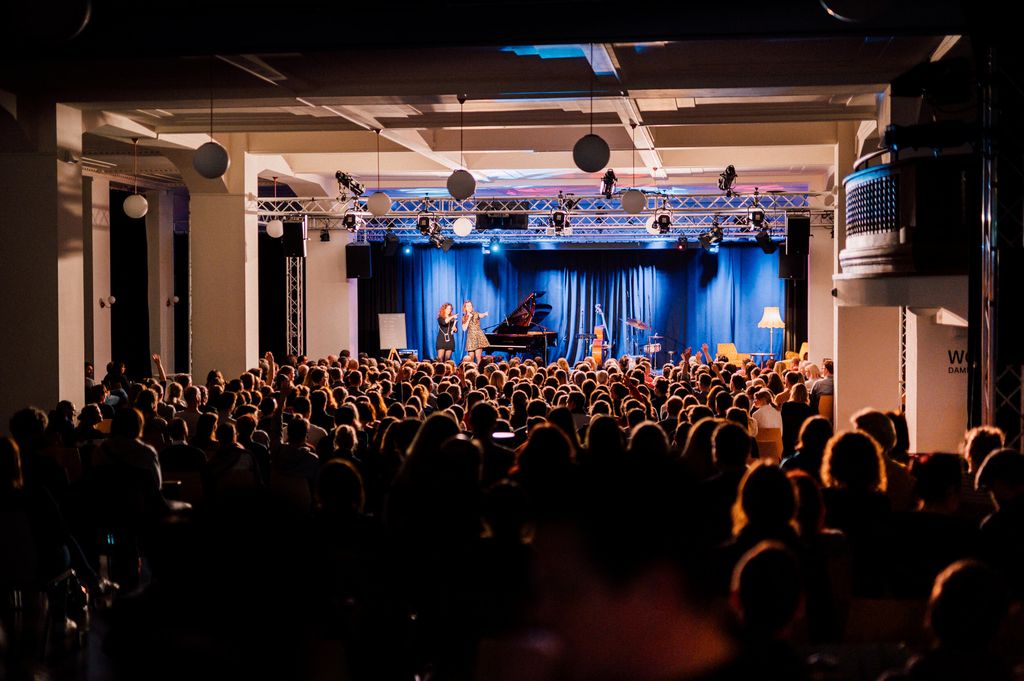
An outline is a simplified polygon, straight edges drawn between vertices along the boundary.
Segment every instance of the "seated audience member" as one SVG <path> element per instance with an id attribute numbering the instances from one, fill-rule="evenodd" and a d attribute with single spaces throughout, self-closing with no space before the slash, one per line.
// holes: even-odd
<path id="1" fill-rule="evenodd" d="M 813 410 L 818 411 L 819 405 L 819 398 L 823 395 L 834 395 L 834 363 L 830 360 L 825 360 L 822 366 L 823 370 L 823 374 L 821 378 L 815 382 L 810 391 L 810 404 Z"/>
<path id="2" fill-rule="evenodd" d="M 757 422 L 759 431 L 766 429 L 782 429 L 783 423 L 781 415 L 774 405 L 772 395 L 770 391 L 766 389 L 762 389 L 757 392 L 754 397 L 754 401 L 755 409 L 753 413 L 753 418 Z"/>
<path id="3" fill-rule="evenodd" d="M 1009 613 L 1010 600 L 1000 575 L 980 562 L 960 561 L 950 566 L 939 575 L 931 592 L 924 626 L 932 638 L 931 649 L 912 658 L 903 670 L 884 675 L 881 681 L 940 681 L 964 679 L 976 679 L 988 681 L 1010 681 L 1015 677 L 1010 666 L 994 649 L 994 643 Z"/>
<path id="4" fill-rule="evenodd" d="M 762 459 L 747 469 L 740 483 L 732 510 L 733 521 L 731 542 L 724 546 L 722 554 L 727 562 L 724 573 L 729 575 L 742 556 L 762 541 L 771 541 L 780 543 L 796 554 L 802 552 L 802 547 L 797 531 L 796 515 L 797 509 L 796 493 L 792 482 L 782 470 L 769 459 Z"/>
<path id="5" fill-rule="evenodd" d="M 890 453 L 896 444 L 896 430 L 888 416 L 883 412 L 867 408 L 856 412 L 850 420 L 851 426 L 870 435 L 880 447 L 882 459 L 885 467 L 886 491 L 892 510 L 899 512 L 913 510 L 913 481 L 905 466 L 891 458 Z"/>
<path id="6" fill-rule="evenodd" d="M 816 414 L 809 406 L 806 385 L 798 383 L 791 388 L 788 400 L 782 403 L 780 410 L 782 425 L 783 458 L 788 458 L 794 454 L 800 430 L 804 423 Z"/>
<path id="7" fill-rule="evenodd" d="M 46 414 L 38 409 L 30 407 L 18 411 L 11 416 L 8 423 L 10 435 L 19 448 L 22 471 L 26 485 L 30 487 L 43 487 L 59 505 L 64 505 L 67 499 L 69 484 L 67 473 L 54 459 L 41 453 L 45 445 L 44 436 L 48 422 Z"/>
<path id="8" fill-rule="evenodd" d="M 884 493 L 886 481 L 884 464 L 878 444 L 868 435 L 860 431 L 845 431 L 831 438 L 826 448 L 822 466 L 823 496 L 826 508 L 826 526 L 842 531 L 849 539 L 852 553 L 853 587 L 855 595 L 875 596 L 885 592 L 886 543 L 891 510 L 889 500 Z"/>
<path id="9" fill-rule="evenodd" d="M 733 524 L 733 507 L 736 502 L 740 484 L 747 470 L 747 464 L 751 450 L 751 439 L 744 427 L 731 422 L 722 422 L 716 426 L 712 420 L 713 427 L 711 452 L 716 473 L 702 482 L 700 486 L 701 505 L 706 515 L 706 532 L 710 544 L 718 544 L 726 541 L 732 536 Z"/>
<path id="10" fill-rule="evenodd" d="M 748 658 L 714 608 L 708 607 L 702 556 L 695 548 L 696 520 L 688 510 L 678 506 L 691 496 L 684 483 L 666 471 L 643 466 L 633 468 L 627 464 L 585 478 L 563 498 L 559 514 L 550 516 L 538 526 L 536 540 L 541 613 L 544 623 L 557 638 L 563 668 L 571 679 L 728 679 L 753 678 Z"/>
<path id="11" fill-rule="evenodd" d="M 202 413 L 197 422 L 196 429 L 194 432 L 190 429 L 188 432 L 192 433 L 190 444 L 195 447 L 201 449 L 204 453 L 207 459 L 211 458 L 216 452 L 218 448 L 218 444 L 216 440 L 216 431 L 218 424 L 218 415 L 215 413 Z"/>
<path id="12" fill-rule="evenodd" d="M 909 428 L 904 411 L 894 411 L 890 410 L 885 413 L 892 423 L 894 427 L 896 435 L 896 442 L 889 454 L 892 459 L 905 466 L 910 465 L 910 458 L 909 451 L 910 447 Z"/>
<path id="13" fill-rule="evenodd" d="M 258 486 L 260 482 L 259 472 L 254 458 L 245 447 L 238 443 L 236 429 L 232 423 L 225 423 L 217 427 L 218 450 L 208 462 L 203 471 L 208 497 L 230 487 L 247 488 Z"/>
<path id="14" fill-rule="evenodd" d="M 483 461 L 481 477 L 481 484 L 485 488 L 507 477 L 514 463 L 515 455 L 511 449 L 496 442 L 493 437 L 498 421 L 498 412 L 492 404 L 485 402 L 476 403 L 470 412 L 469 421 L 472 434 L 474 438 L 480 446 L 483 453 Z"/>
<path id="15" fill-rule="evenodd" d="M 159 490 L 162 484 L 162 477 L 159 459 L 155 449 L 141 441 L 143 426 L 143 415 L 136 409 L 126 408 L 118 410 L 112 424 L 110 437 L 100 445 L 98 453 L 99 463 L 127 465 L 145 471 L 152 477 L 156 489 Z"/>
<path id="16" fill-rule="evenodd" d="M 968 521 L 957 515 L 960 501 L 962 471 L 960 455 L 939 453 L 916 459 L 912 469 L 917 510 L 907 513 L 894 513 L 891 522 L 891 545 L 888 574 L 891 594 L 903 598 L 926 598 L 937 575 L 955 561 L 977 556 L 977 528 Z"/>
<path id="17" fill-rule="evenodd" d="M 805 598 L 801 562 L 784 543 L 764 540 L 745 553 L 732 572 L 731 603 L 740 627 L 741 634 L 751 657 L 762 671 L 763 678 L 790 679 L 797 681 L 810 678 L 806 664 L 795 651 L 791 643 L 797 625 L 803 614 Z"/>
<path id="18" fill-rule="evenodd" d="M 990 494 L 995 510 L 981 524 L 982 555 L 995 568 L 1001 571 L 1014 596 L 1018 598 L 1024 596 L 1024 499 L 1024 455 L 1014 450 L 1000 449 L 988 455 L 978 471 L 977 486 Z"/>
<path id="19" fill-rule="evenodd" d="M 159 452 L 159 460 L 162 472 L 169 473 L 200 472 L 207 462 L 205 453 L 197 447 L 188 444 L 188 425 L 182 418 L 175 418 L 168 425 L 169 445 Z"/>
<path id="20" fill-rule="evenodd" d="M 966 433 L 963 451 L 965 470 L 961 500 L 960 514 L 967 518 L 979 522 L 992 512 L 993 508 L 991 498 L 987 492 L 976 488 L 976 479 L 977 473 L 985 459 L 990 453 L 1002 448 L 1005 442 L 1005 435 L 1001 429 L 991 426 L 981 426 L 971 429 Z"/>
<path id="21" fill-rule="evenodd" d="M 308 421 L 300 416 L 296 416 L 287 424 L 287 441 L 271 454 L 271 481 L 275 475 L 303 478 L 307 481 L 312 492 L 315 488 L 316 480 L 320 467 L 319 459 L 308 444 Z"/>
<path id="22" fill-rule="evenodd" d="M 833 434 L 832 424 L 826 418 L 819 416 L 813 416 L 804 422 L 799 432 L 794 453 L 780 464 L 785 471 L 799 470 L 808 474 L 820 484 L 821 480 L 821 465 L 826 445 Z"/>

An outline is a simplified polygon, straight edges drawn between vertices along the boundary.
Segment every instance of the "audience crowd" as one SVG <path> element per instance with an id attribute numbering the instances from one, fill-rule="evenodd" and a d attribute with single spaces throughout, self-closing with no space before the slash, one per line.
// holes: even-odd
<path id="1" fill-rule="evenodd" d="M 357 357 L 266 357 L 242 376 L 167 376 L 155 355 L 156 377 L 131 381 L 116 362 L 88 386 L 83 407 L 63 401 L 47 413 L 31 406 L 13 415 L 0 442 L 1 586 L 5 589 L 2 675 L 26 676 L 68 631 L 84 632 L 104 602 L 102 650 L 115 678 L 536 679 L 874 679 L 882 671 L 888 679 L 1013 679 L 1021 659 L 1017 607 L 1024 593 L 1024 458 L 991 426 L 968 431 L 961 452 L 912 453 L 902 414 L 866 409 L 833 426 L 833 367 L 799 360 L 738 365 L 710 356 L 707 347 L 655 372 L 644 358 L 569 363 L 485 357 L 479 365 Z M 864 652 L 907 612 L 913 654 Z M 42 640 L 34 640 L 23 617 L 37 593 L 48 595 Z"/>

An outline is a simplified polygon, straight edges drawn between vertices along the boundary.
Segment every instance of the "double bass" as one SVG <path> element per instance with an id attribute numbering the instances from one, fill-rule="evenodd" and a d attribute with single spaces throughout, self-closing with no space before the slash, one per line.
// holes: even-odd
<path id="1" fill-rule="evenodd" d="M 610 349 L 611 345 L 610 336 L 606 342 L 605 337 L 607 323 L 602 308 L 600 304 L 596 304 L 595 309 L 601 323 L 595 326 L 594 333 L 594 340 L 592 344 L 592 357 L 599 368 L 603 362 L 603 353 L 606 348 Z"/>

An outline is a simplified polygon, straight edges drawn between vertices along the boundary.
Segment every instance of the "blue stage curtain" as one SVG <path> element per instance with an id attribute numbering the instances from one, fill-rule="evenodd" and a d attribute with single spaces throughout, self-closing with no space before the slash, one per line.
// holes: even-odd
<path id="1" fill-rule="evenodd" d="M 778 278 L 777 258 L 752 245 L 724 244 L 716 256 L 692 249 L 687 251 L 642 249 L 617 251 L 560 250 L 512 250 L 485 256 L 479 247 L 454 247 L 447 253 L 434 248 L 416 247 L 410 256 L 397 255 L 396 268 L 403 285 L 398 297 L 401 311 L 406 313 L 409 347 L 419 349 L 422 358 L 434 356 L 438 309 L 443 302 L 451 302 L 459 314 L 463 300 L 470 299 L 478 311 L 491 313 L 482 323 L 485 330 L 496 325 L 532 291 L 546 292 L 538 301 L 552 306 L 552 312 L 541 324 L 558 334 L 558 342 L 548 357 L 566 356 L 571 362 L 590 353 L 578 337 L 580 332 L 592 332 L 596 322 L 595 303 L 603 306 L 617 355 L 640 352 L 648 333 L 634 333 L 624 319 L 638 318 L 654 326 L 654 332 L 665 336 L 662 349 L 680 351 L 690 345 L 695 351 L 706 341 L 714 354 L 718 342 L 734 342 L 740 352 L 768 352 L 769 332 L 756 326 L 766 305 L 784 307 L 784 282 Z M 454 356 L 462 358 L 465 338 L 460 328 Z M 778 356 L 783 335 L 780 329 L 776 334 L 775 351 Z M 668 356 L 663 352 L 658 360 L 663 363 Z"/>

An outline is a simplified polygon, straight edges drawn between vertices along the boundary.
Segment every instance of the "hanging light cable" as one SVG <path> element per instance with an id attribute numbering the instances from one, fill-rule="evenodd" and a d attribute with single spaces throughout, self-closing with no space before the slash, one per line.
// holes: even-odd
<path id="1" fill-rule="evenodd" d="M 451 196 L 460 202 L 472 196 L 476 187 L 476 181 L 472 174 L 465 169 L 464 146 L 464 105 L 467 98 L 465 94 L 461 94 L 457 96 L 460 104 L 460 162 L 461 168 L 455 170 L 449 177 L 447 181 L 447 188 Z"/>
<path id="2" fill-rule="evenodd" d="M 380 139 L 381 129 L 377 128 L 372 129 L 376 136 L 377 188 L 367 201 L 367 208 L 374 217 L 382 217 L 386 215 L 390 212 L 392 201 L 390 197 L 385 193 L 381 189 L 380 152 Z"/>
<path id="3" fill-rule="evenodd" d="M 638 122 L 630 120 L 630 125 L 632 129 L 632 187 L 622 194 L 620 201 L 624 211 L 631 214 L 637 214 L 642 212 L 646 208 L 647 200 L 646 195 L 635 187 L 636 173 L 636 150 L 635 135 Z"/>
<path id="4" fill-rule="evenodd" d="M 126 198 L 123 203 L 123 209 L 126 215 L 131 218 L 136 219 L 144 217 L 148 211 L 148 202 L 145 197 L 138 193 L 138 161 L 137 154 L 138 138 L 132 138 L 133 148 L 133 181 L 134 189 L 133 193 Z"/>
<path id="5" fill-rule="evenodd" d="M 216 179 L 222 177 L 230 166 L 230 158 L 226 149 L 214 140 L 213 111 L 213 57 L 211 57 L 209 72 L 209 129 L 210 141 L 200 146 L 196 151 L 193 157 L 193 167 L 203 177 L 209 179 Z"/>
<path id="6" fill-rule="evenodd" d="M 607 142 L 593 132 L 594 110 L 594 85 L 595 81 L 594 64 L 594 44 L 590 43 L 590 66 L 591 70 L 590 85 L 590 110 L 589 114 L 590 132 L 578 140 L 573 149 L 573 158 L 577 167 L 584 172 L 593 173 L 602 170 L 607 164 L 610 158 L 610 149 Z"/>
<path id="7" fill-rule="evenodd" d="M 282 220 L 275 217 L 267 223 L 266 232 L 268 236 L 276 239 L 282 237 L 284 232 Z M 275 201 L 277 198 L 277 188 L 278 176 L 273 176 L 273 194 Z M 277 206 L 275 204 L 275 211 L 277 210 Z"/>

